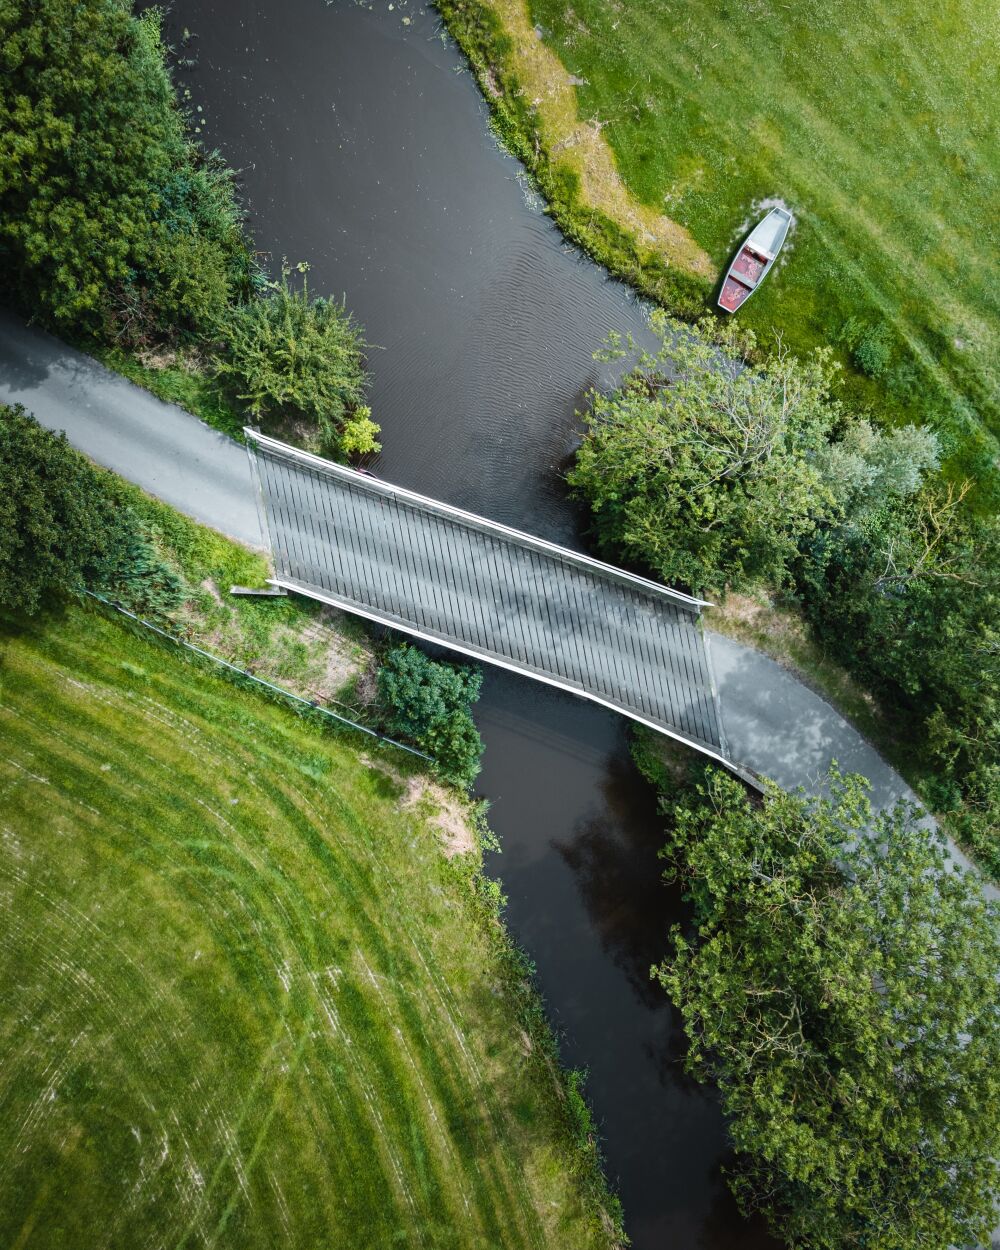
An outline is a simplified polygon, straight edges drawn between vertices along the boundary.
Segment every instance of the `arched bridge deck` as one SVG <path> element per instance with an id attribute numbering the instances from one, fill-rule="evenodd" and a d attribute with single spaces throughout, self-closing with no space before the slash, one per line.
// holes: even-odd
<path id="1" fill-rule="evenodd" d="M 504 667 L 594 700 L 686 743 L 729 766 L 706 640 L 700 625 L 701 601 L 565 549 L 298 450 L 247 429 L 248 446 L 259 485 L 265 532 L 270 535 L 276 584 L 478 659 Z"/>

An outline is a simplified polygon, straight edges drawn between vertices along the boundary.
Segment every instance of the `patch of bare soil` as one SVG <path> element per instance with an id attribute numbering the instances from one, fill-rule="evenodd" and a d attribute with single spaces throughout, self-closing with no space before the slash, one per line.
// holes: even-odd
<path id="1" fill-rule="evenodd" d="M 147 368 L 158 370 L 173 367 L 180 367 L 191 373 L 198 373 L 205 370 L 207 363 L 207 357 L 195 347 L 170 348 L 161 345 L 157 347 L 148 347 L 137 350 L 135 354 L 140 364 Z"/>
<path id="2" fill-rule="evenodd" d="M 367 661 L 355 684 L 355 697 L 358 703 L 365 707 L 373 706 L 377 697 L 377 678 L 378 666 L 374 656 L 368 656 Z"/>
<path id="3" fill-rule="evenodd" d="M 398 788 L 400 796 L 398 802 L 399 808 L 415 810 L 441 832 L 443 851 L 448 858 L 478 850 L 479 842 L 475 828 L 475 820 L 470 802 L 456 790 L 450 789 L 426 776 L 416 775 L 405 777 L 384 760 L 376 761 L 363 752 L 359 757 L 367 767 L 380 773 Z"/>
<path id="4" fill-rule="evenodd" d="M 417 808 L 425 814 L 433 826 L 440 830 L 444 852 L 448 858 L 477 851 L 478 843 L 468 802 L 457 793 L 425 777 L 415 776 L 407 779 L 405 792 L 400 802 L 401 807 Z"/>
<path id="5" fill-rule="evenodd" d="M 175 349 L 162 347 L 144 348 L 136 351 L 135 356 L 144 367 L 152 369 L 161 369 L 185 363 L 179 352 Z"/>
<path id="6" fill-rule="evenodd" d="M 218 605 L 223 606 L 224 601 L 218 587 L 213 579 L 209 578 L 204 578 L 200 584 L 201 588 L 211 595 L 213 599 Z"/>
<path id="7" fill-rule="evenodd" d="M 316 663 L 308 678 L 311 696 L 322 701 L 335 697 L 357 674 L 363 664 L 368 671 L 370 657 L 361 654 L 358 644 L 345 637 L 342 631 L 343 614 L 332 608 L 325 607 L 320 614 L 295 635 L 314 652 Z"/>
<path id="8" fill-rule="evenodd" d="M 781 610 L 763 593 L 753 594 L 741 594 L 730 592 L 725 595 L 721 604 L 712 610 L 709 619 L 713 627 L 737 637 L 743 635 L 749 640 L 764 637 L 771 639 L 776 650 L 788 650 L 789 644 L 800 644 L 806 642 L 807 636 L 803 622 L 790 612 Z"/>

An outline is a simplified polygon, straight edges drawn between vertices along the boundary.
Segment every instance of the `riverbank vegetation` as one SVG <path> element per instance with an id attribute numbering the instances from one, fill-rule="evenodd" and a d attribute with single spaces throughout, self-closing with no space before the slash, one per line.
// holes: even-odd
<path id="1" fill-rule="evenodd" d="M 592 1142 L 580 1139 L 572 1099 L 526 967 L 498 922 L 499 890 L 481 875 L 478 851 L 445 857 L 436 802 L 398 756 L 368 755 L 284 710 L 178 660 L 176 653 L 81 605 L 30 616 L 3 614 L 0 629 L 0 768 L 5 852 L 0 863 L 0 904 L 6 936 L 0 978 L 5 1061 L 0 1141 L 6 1172 L 0 1227 L 3 1244 L 86 1245 L 98 1228 L 110 1247 L 159 1240 L 267 1247 L 352 1243 L 360 1228 L 371 1245 L 612 1247 L 615 1229 Z M 476 816 L 469 812 L 467 847 L 477 843 Z"/>
<path id="2" fill-rule="evenodd" d="M 545 197 L 546 207 L 565 234 L 616 274 L 678 314 L 698 316 L 710 291 L 712 260 L 689 234 L 658 206 L 641 205 L 623 183 L 601 127 L 583 119 L 576 104 L 576 81 L 539 38 L 523 0 L 435 0 L 436 6 L 470 62 L 492 109 L 494 128 L 506 148 L 523 162 Z"/>
<path id="3" fill-rule="evenodd" d="M 272 284 L 259 267 L 235 191 L 236 177 L 217 154 L 204 152 L 171 81 L 156 8 L 135 16 L 127 0 L 49 0 L 30 6 L 7 0 L 0 7 L 0 274 L 8 298 L 49 328 L 230 434 L 240 432 L 245 415 L 273 422 L 293 441 L 334 456 L 377 450 L 377 428 L 365 403 L 364 337 L 341 304 L 290 287 L 288 271 Z"/>
<path id="4" fill-rule="evenodd" d="M 667 826 L 667 879 L 683 883 L 694 908 L 692 930 L 673 929 L 670 952 L 654 972 L 681 1012 L 689 1042 L 687 1070 L 720 1089 L 738 1159 L 728 1180 L 744 1212 L 760 1211 L 787 1244 L 829 1250 L 862 1244 L 877 1250 L 920 1250 L 928 1246 L 989 1244 L 1000 1194 L 1000 1015 L 996 995 L 996 970 L 1000 963 L 997 904 L 985 902 L 977 878 L 949 863 L 940 836 L 919 825 L 906 807 L 873 815 L 863 779 L 832 774 L 829 797 L 815 801 L 770 788 L 763 800 L 751 799 L 736 780 L 708 768 L 697 785 L 673 775 L 658 760 L 659 745 L 646 741 L 636 757 L 659 789 Z"/>
<path id="5" fill-rule="evenodd" d="M 378 428 L 370 419 L 370 410 L 363 404 L 366 382 L 363 353 L 365 345 L 359 329 L 343 306 L 322 297 L 311 300 L 305 278 L 300 288 L 290 287 L 290 267 L 283 265 L 280 280 L 266 297 L 232 307 L 218 328 L 223 344 L 213 359 L 214 375 L 262 429 L 311 450 L 334 454 L 354 450 L 369 452 L 380 450 L 374 436 Z"/>
<path id="6" fill-rule="evenodd" d="M 903 426 L 882 434 L 844 402 L 830 355 L 822 350 L 804 362 L 784 352 L 743 369 L 722 366 L 735 344 L 734 330 L 682 327 L 658 315 L 659 350 L 645 356 L 612 394 L 593 396 L 587 433 L 569 478 L 590 509 L 595 533 L 603 547 L 649 570 L 660 579 L 712 594 L 766 584 L 797 602 L 819 643 L 877 696 L 890 732 L 909 754 L 908 780 L 995 876 L 1000 874 L 1000 779 L 995 746 L 1000 730 L 1000 580 L 1000 524 L 961 505 L 970 485 L 956 486 L 936 476 L 940 441 L 925 427 Z M 758 355 L 757 344 L 744 333 L 739 341 L 746 355 Z"/>
<path id="7" fill-rule="evenodd" d="M 719 276 L 739 239 L 770 197 L 781 196 L 796 213 L 795 231 L 781 264 L 740 314 L 740 321 L 768 340 L 775 331 L 797 355 L 830 344 L 843 367 L 850 400 L 889 425 L 926 424 L 939 435 L 944 473 L 957 483 L 969 476 L 981 484 L 974 505 L 986 511 L 1000 504 L 997 456 L 1000 431 L 1000 310 L 988 255 L 995 247 L 993 206 L 1000 151 L 993 110 L 1000 43 L 987 6 L 944 6 L 930 20 L 912 0 L 884 0 L 875 10 L 863 5 L 730 5 L 710 19 L 688 0 L 668 5 L 660 0 L 439 0 L 443 16 L 475 67 L 504 141 L 529 165 L 563 230 L 605 264 L 673 312 L 695 317 L 714 293 L 712 282 L 678 252 L 668 260 L 642 225 L 642 213 L 668 218 L 708 256 Z M 634 207 L 617 213 L 600 193 L 604 178 L 590 175 L 596 136 L 613 155 L 614 174 Z"/>

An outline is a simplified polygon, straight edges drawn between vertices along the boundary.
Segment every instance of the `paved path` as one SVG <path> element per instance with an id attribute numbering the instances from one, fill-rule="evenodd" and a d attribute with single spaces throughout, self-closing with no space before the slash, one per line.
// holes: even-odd
<path id="1" fill-rule="evenodd" d="M 47 427 L 65 430 L 72 443 L 95 459 L 196 519 L 250 546 L 265 547 L 246 450 L 179 408 L 163 402 L 53 338 L 0 310 L 0 402 L 22 404 Z M 750 648 L 714 633 L 709 637 L 730 757 L 786 787 L 816 792 L 833 758 L 846 770 L 860 772 L 872 781 L 874 803 L 887 806 L 901 796 L 915 798 L 906 785 L 854 728 L 826 702 L 773 661 Z M 990 897 L 1000 897 L 999 891 L 988 885 Z"/>

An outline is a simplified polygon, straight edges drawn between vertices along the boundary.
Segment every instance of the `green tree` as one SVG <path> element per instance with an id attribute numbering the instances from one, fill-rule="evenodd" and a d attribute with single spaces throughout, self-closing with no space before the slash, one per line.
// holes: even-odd
<path id="1" fill-rule="evenodd" d="M 808 620 L 825 646 L 877 693 L 915 737 L 918 763 L 925 774 L 924 789 L 937 811 L 951 812 L 957 835 L 976 850 L 992 873 L 1000 875 L 1000 779 L 996 747 L 1000 731 L 1000 520 L 976 515 L 963 505 L 967 487 L 929 483 L 907 496 L 863 507 L 810 538 L 796 573 Z"/>
<path id="2" fill-rule="evenodd" d="M 345 419 L 340 436 L 340 449 L 346 455 L 362 456 L 379 452 L 382 448 L 377 438 L 380 428 L 371 418 L 371 409 L 363 404 Z"/>
<path id="3" fill-rule="evenodd" d="M 120 561 L 129 534 L 125 515 L 110 502 L 94 469 L 67 442 L 65 436 L 49 433 L 19 407 L 0 407 L 0 601 L 7 607 L 34 612 L 46 595 L 55 591 L 78 590 L 107 578 Z"/>
<path id="4" fill-rule="evenodd" d="M 665 805 L 672 824 L 665 853 L 694 900 L 696 935 L 673 931 L 673 954 L 654 971 L 682 1013 L 690 1044 L 687 1065 L 698 1078 L 718 1083 L 740 1163 L 729 1180 L 744 1211 L 761 1210 L 789 1244 L 819 1250 L 911 1250 L 988 1242 L 1000 1194 L 1000 1005 L 997 992 L 1000 908 L 984 899 L 978 880 L 949 863 L 940 838 L 918 824 L 907 807 L 873 816 L 862 779 L 832 773 L 829 798 L 814 802 L 771 788 L 760 806 L 732 779 L 713 772 L 695 802 L 681 798 Z"/>
<path id="5" fill-rule="evenodd" d="M 233 197 L 231 177 L 217 159 L 206 159 L 188 139 L 164 60 L 157 10 L 134 17 L 126 0 L 0 0 L 0 273 L 7 288 L 27 309 L 56 324 L 136 344 L 179 328 L 202 332 L 213 328 L 231 298 L 249 293 L 254 269 Z"/>
<path id="6" fill-rule="evenodd" d="M 821 447 L 817 455 L 817 464 L 821 475 L 838 504 L 840 515 L 836 520 L 856 524 L 870 524 L 875 515 L 896 501 L 917 494 L 927 474 L 941 463 L 938 437 L 926 428 L 909 425 L 898 427 L 885 433 L 875 430 L 868 420 L 862 419 L 847 425 L 839 438 Z"/>
<path id="7" fill-rule="evenodd" d="M 108 592 L 139 611 L 167 612 L 183 600 L 186 590 L 179 574 L 160 557 L 152 537 L 128 508 L 122 508 L 109 492 L 103 476 L 60 435 L 44 429 L 21 407 L 0 406 L 0 606 L 32 613 L 51 595 L 88 589 Z"/>
<path id="8" fill-rule="evenodd" d="M 834 510 L 834 500 L 815 460 L 840 413 L 830 396 L 835 372 L 828 352 L 819 352 L 801 362 L 781 351 L 761 367 L 738 368 L 725 363 L 724 350 L 733 343 L 705 324 L 695 330 L 656 314 L 652 325 L 661 343 L 655 355 L 646 355 L 613 394 L 592 394 L 587 433 L 568 479 L 589 507 L 600 543 L 651 569 L 660 579 L 700 590 L 760 580 L 782 583 L 801 539 Z"/>
<path id="9" fill-rule="evenodd" d="M 281 278 L 268 296 L 231 309 L 222 328 L 223 347 L 214 361 L 219 378 L 230 385 L 255 419 L 276 432 L 294 433 L 315 449 L 339 451 L 345 423 L 356 413 L 349 440 L 352 444 L 367 433 L 372 443 L 379 427 L 369 420 L 370 429 L 358 423 L 366 385 L 363 333 L 340 303 L 321 297 L 310 298 L 306 281 L 297 289 L 289 284 L 290 269 L 283 265 Z"/>
<path id="10" fill-rule="evenodd" d="M 476 669 L 433 661 L 417 648 L 404 645 L 391 649 L 381 664 L 377 679 L 378 701 L 388 733 L 406 738 L 435 758 L 442 776 L 458 785 L 469 786 L 479 771 L 483 744 L 471 716 L 470 707 L 479 697 L 483 675 Z"/>

